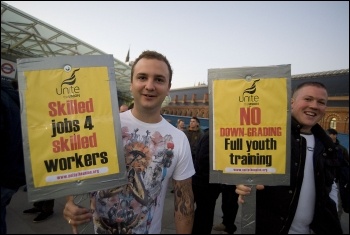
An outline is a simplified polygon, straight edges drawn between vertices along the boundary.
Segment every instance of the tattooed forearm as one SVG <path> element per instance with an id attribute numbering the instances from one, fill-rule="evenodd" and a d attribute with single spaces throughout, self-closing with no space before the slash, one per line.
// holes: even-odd
<path id="1" fill-rule="evenodd" d="M 174 189 L 174 214 L 176 229 L 177 234 L 191 234 L 192 230 L 194 218 L 194 199 L 192 189 L 192 179 L 190 178 L 185 180 L 179 181 L 173 181 Z"/>
<path id="2" fill-rule="evenodd" d="M 185 216 L 193 216 L 194 206 L 194 201 L 192 189 L 192 182 L 191 178 L 181 181 L 174 181 L 175 201 L 175 213 L 178 212 Z"/>

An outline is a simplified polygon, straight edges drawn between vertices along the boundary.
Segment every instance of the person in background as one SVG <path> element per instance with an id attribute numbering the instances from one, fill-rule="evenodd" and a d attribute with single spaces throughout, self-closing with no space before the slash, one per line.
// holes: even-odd
<path id="1" fill-rule="evenodd" d="M 121 113 L 126 111 L 130 108 L 125 104 L 122 104 L 119 108 L 119 112 Z"/>
<path id="2" fill-rule="evenodd" d="M 49 218 L 53 215 L 54 211 L 53 212 L 54 206 L 54 199 L 48 199 L 50 200 L 46 200 L 35 202 L 33 204 L 33 208 L 29 209 L 23 211 L 23 214 L 35 214 L 39 213 L 33 220 L 34 224 L 35 223 L 41 222 Z"/>
<path id="3" fill-rule="evenodd" d="M 192 159 L 196 158 L 195 157 L 196 150 L 197 144 L 200 138 L 202 137 L 203 133 L 203 132 L 200 127 L 200 122 L 198 118 L 194 116 L 192 117 L 191 118 L 190 123 L 188 127 L 184 132 L 186 135 L 189 141 L 191 148 Z"/>
<path id="4" fill-rule="evenodd" d="M 53 213 L 54 201 L 53 199 L 51 200 L 36 202 L 35 201 L 34 206 L 32 209 L 24 210 L 23 213 L 26 214 L 34 214 L 39 213 L 39 215 L 34 218 L 32 222 L 40 222 L 45 220 L 51 216 Z M 14 130 L 15 133 L 19 134 L 20 131 L 20 137 L 16 136 L 17 140 L 15 141 L 20 141 L 20 145 L 15 146 L 19 149 L 16 151 L 20 151 L 19 155 L 20 155 L 22 159 L 20 161 L 16 162 L 20 170 L 20 174 L 17 176 L 12 177 L 17 181 L 20 176 L 22 184 L 24 181 L 25 183 L 25 175 L 23 176 L 25 169 L 24 171 L 23 152 L 22 141 L 22 137 L 20 129 L 20 125 L 18 130 Z M 18 108 L 18 114 L 20 109 L 19 98 L 14 98 L 18 96 L 18 83 L 16 80 L 12 80 L 12 85 L 17 94 L 12 98 L 14 99 L 16 104 L 13 104 L 13 108 Z M 3 201 L 3 196 L 1 201 L 1 203 L 6 202 L 6 198 L 5 197 Z M 14 123 L 12 124 L 16 124 L 18 125 L 18 122 L 16 122 L 16 118 L 14 118 Z M 25 191 L 27 191 L 27 186 L 25 185 L 23 189 Z M 2 173 L 6 173 L 6 170 L 1 170 Z M 6 91 L 4 89 L 4 95 L 6 95 Z M 2 175 L 1 180 L 1 181 L 4 179 Z M 4 193 L 8 190 L 4 189 Z M 5 207 L 4 213 L 6 213 L 6 209 Z M 5 223 L 4 227 L 6 230 L 6 225 Z M 1 166 L 7 166 L 2 164 L 1 164 Z M 2 193 L 3 192 L 3 188 L 1 188 Z M 7 178 L 10 175 L 6 175 Z M 2 84 L 1 83 L 3 89 L 3 82 Z M 20 118 L 20 115 L 17 117 Z M 0 129 L 3 130 L 3 127 Z M 19 189 L 17 188 L 16 192 Z M 4 88 L 6 87 L 4 84 Z M 20 119 L 19 122 L 20 124 Z M 2 131 L 0 132 L 3 133 Z"/>
<path id="5" fill-rule="evenodd" d="M 134 102 L 132 102 L 128 107 L 128 109 L 133 109 L 134 105 Z"/>
<path id="6" fill-rule="evenodd" d="M 341 165 L 340 170 L 336 179 L 336 182 L 338 190 L 338 195 L 337 193 L 338 199 L 338 215 L 340 219 L 343 212 L 349 213 L 349 190 L 348 186 L 349 180 L 349 157 L 348 150 L 342 145 L 340 143 L 337 137 L 338 133 L 335 129 L 330 128 L 327 131 L 328 134 L 337 147 L 337 151 Z"/>
<path id="7" fill-rule="evenodd" d="M 215 183 L 210 183 L 210 154 L 209 149 L 210 141 L 209 131 L 206 131 L 198 142 L 194 162 L 196 172 L 192 179 L 192 185 L 195 203 L 196 207 L 192 234 L 211 234 L 213 226 L 213 221 L 217 198 L 218 198 L 221 192 L 225 193 L 222 198 L 222 209 L 224 213 L 224 220 L 226 227 L 222 229 L 223 233 L 232 234 L 236 231 L 235 220 L 239 205 L 237 201 L 238 196 L 235 192 L 235 185 L 227 185 Z"/>
<path id="8" fill-rule="evenodd" d="M 191 157 L 190 146 L 185 134 L 176 128 L 161 116 L 161 106 L 171 87 L 172 69 L 166 57 L 156 51 L 145 51 L 135 60 L 131 70 L 131 91 L 134 98 L 134 108 L 120 114 L 120 119 L 123 141 L 128 184 L 110 189 L 91 193 L 91 208 L 81 208 L 74 204 L 72 196 L 68 197 L 63 213 L 64 217 L 73 229 L 73 233 L 77 233 L 77 226 L 93 220 L 95 233 L 112 233 L 149 234 L 160 234 L 165 197 L 169 181 L 171 178 L 174 186 L 174 218 L 177 233 L 183 234 L 192 232 L 194 210 L 192 184 L 192 175 L 195 173 Z"/>
<path id="9" fill-rule="evenodd" d="M 341 153 L 344 158 L 344 159 L 348 164 L 349 162 L 349 154 L 347 148 L 342 145 L 337 137 L 338 133 L 335 129 L 329 128 L 327 131 L 328 135 L 330 136 L 332 140 L 338 148 L 338 151 L 339 149 Z"/>
<path id="10" fill-rule="evenodd" d="M 177 122 L 177 128 L 182 131 L 186 130 L 185 129 L 185 124 L 183 120 L 182 119 L 178 119 Z M 174 189 L 173 189 L 169 192 L 174 193 Z"/>
<path id="11" fill-rule="evenodd" d="M 1 224 L 0 228 L 1 234 L 7 234 L 6 215 L 6 208 L 10 203 L 13 196 L 18 190 L 22 186 L 26 184 L 22 138 L 21 123 L 20 103 L 17 80 L 11 82 L 1 79 L 1 118 L 0 122 L 1 146 L 1 154 L 0 158 L 1 160 L 0 169 L 1 178 L 0 176 L 1 196 Z"/>
<path id="12" fill-rule="evenodd" d="M 182 119 L 178 119 L 177 122 L 177 128 L 183 131 L 185 130 L 185 123 Z"/>
<path id="13" fill-rule="evenodd" d="M 297 86 L 293 93 L 291 101 L 291 131 L 290 182 L 290 186 L 269 186 L 257 185 L 256 198 L 256 234 L 278 234 L 282 233 L 307 234 L 313 233 L 318 234 L 343 234 L 335 202 L 339 199 L 330 197 L 336 188 L 334 181 L 339 164 L 335 146 L 325 131 L 318 123 L 324 115 L 327 106 L 328 94 L 326 87 L 321 82 L 304 82 Z M 249 194 L 251 190 L 250 186 L 241 185 L 237 185 L 236 191 L 239 195 L 239 202 L 244 204 L 244 196 Z"/>
<path id="14" fill-rule="evenodd" d="M 46 200 L 35 202 L 34 201 L 33 208 L 24 210 L 23 213 L 24 214 L 35 214 L 39 213 L 33 220 L 34 224 L 35 223 L 41 222 L 47 219 L 53 215 L 54 201 L 54 199 L 48 199 L 50 200 Z M 23 187 L 23 191 L 26 192 L 27 192 L 27 185 L 26 185 Z M 18 85 L 16 82 L 15 87 L 17 89 L 18 89 Z"/>
<path id="15" fill-rule="evenodd" d="M 222 216 L 222 222 L 213 226 L 213 230 L 218 231 L 222 231 L 222 233 L 227 234 L 233 234 L 237 230 L 237 226 L 235 224 L 236 216 L 239 208 L 238 199 L 238 195 L 235 191 L 236 187 L 233 185 L 221 184 L 221 192 L 222 200 L 221 204 Z"/>

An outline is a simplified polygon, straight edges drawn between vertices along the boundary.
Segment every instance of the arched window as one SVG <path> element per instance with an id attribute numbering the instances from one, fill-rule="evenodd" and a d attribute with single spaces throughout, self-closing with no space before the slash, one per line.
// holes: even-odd
<path id="1" fill-rule="evenodd" d="M 330 128 L 335 129 L 336 129 L 336 119 L 337 118 L 333 117 L 330 122 Z"/>

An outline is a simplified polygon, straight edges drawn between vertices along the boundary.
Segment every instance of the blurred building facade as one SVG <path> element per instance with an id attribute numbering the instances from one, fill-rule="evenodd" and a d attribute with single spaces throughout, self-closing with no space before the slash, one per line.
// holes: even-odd
<path id="1" fill-rule="evenodd" d="M 301 83 L 307 81 L 315 81 L 322 82 L 327 87 L 329 95 L 329 100 L 327 104 L 326 114 L 319 123 L 324 129 L 332 128 L 336 129 L 339 133 L 349 134 L 349 69 L 344 69 L 340 70 L 336 70 L 303 74 L 297 75 L 292 75 L 291 81 L 292 89 L 293 89 Z M 207 119 L 209 118 L 209 100 L 208 85 L 200 85 L 192 87 L 175 89 L 173 89 L 169 92 L 170 100 L 166 106 L 162 107 L 162 114 L 164 115 L 187 116 L 185 117 L 197 116 L 198 118 Z"/>
<path id="2" fill-rule="evenodd" d="M 76 38 L 49 24 L 13 7 L 6 3 L 1 2 L 1 25 L 2 29 L 1 34 L 1 79 L 13 79 L 16 75 L 16 59 L 21 58 L 46 57 L 68 55 L 101 55 L 108 54 Z M 349 68 L 345 69 L 296 75 L 292 75 L 292 89 L 305 80 L 319 81 L 325 84 L 329 92 L 329 101 L 325 116 L 320 122 L 321 126 L 326 129 L 330 127 L 334 128 L 340 133 L 349 133 Z M 208 86 L 200 83 L 196 86 L 187 88 L 173 89 L 169 92 L 170 98 L 162 108 L 162 114 L 189 117 L 196 116 L 206 122 L 209 116 L 209 103 Z M 116 85 L 118 92 L 118 103 L 122 104 L 125 103 L 130 104 L 133 98 L 129 90 L 132 60 L 127 64 L 115 58 L 114 62 Z"/>

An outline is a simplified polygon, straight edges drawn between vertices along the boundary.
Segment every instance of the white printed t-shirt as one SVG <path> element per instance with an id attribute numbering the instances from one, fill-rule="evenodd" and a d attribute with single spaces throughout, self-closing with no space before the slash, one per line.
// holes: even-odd
<path id="1" fill-rule="evenodd" d="M 131 110 L 129 110 L 120 114 L 127 177 L 129 181 L 127 185 L 107 190 L 99 191 L 93 194 L 91 207 L 94 211 L 94 229 L 96 234 L 103 233 L 113 233 L 152 234 L 160 234 L 164 203 L 169 179 L 182 180 L 189 178 L 195 173 L 192 160 L 189 142 L 184 132 L 176 128 L 163 118 L 159 123 L 151 124 L 143 122 L 137 119 L 132 115 Z"/>

